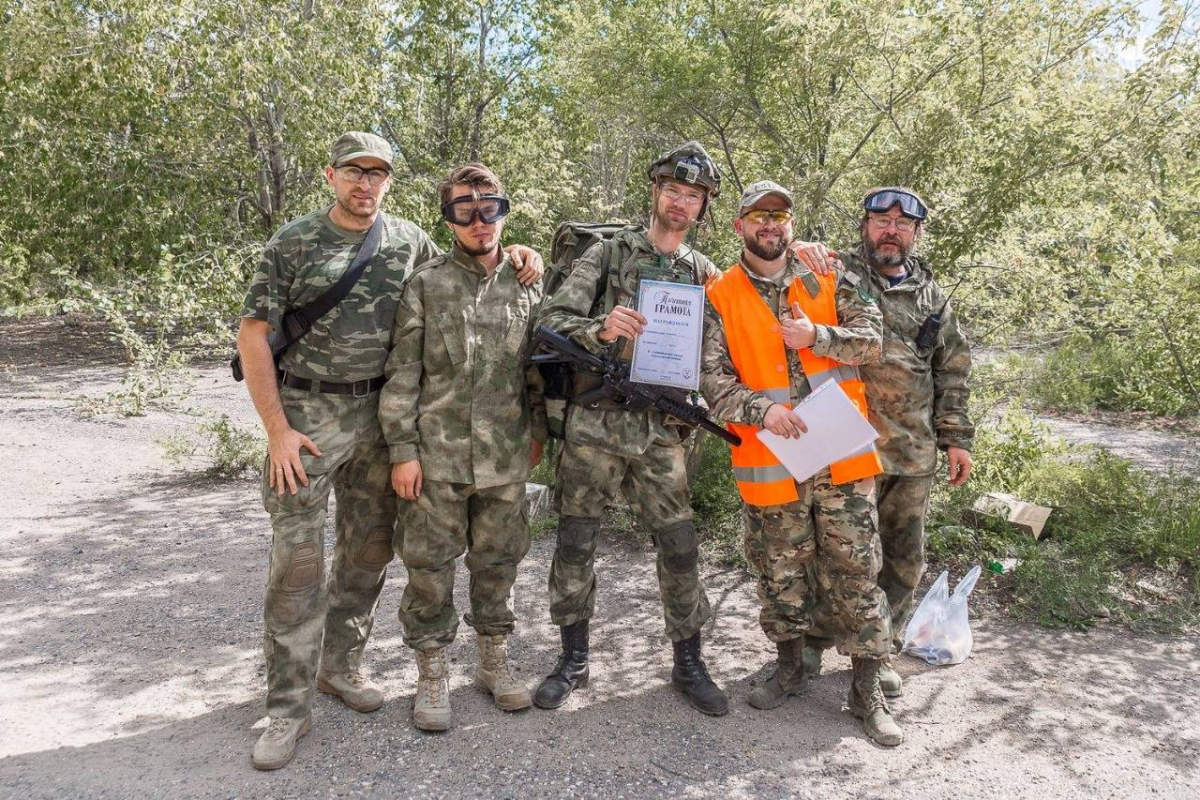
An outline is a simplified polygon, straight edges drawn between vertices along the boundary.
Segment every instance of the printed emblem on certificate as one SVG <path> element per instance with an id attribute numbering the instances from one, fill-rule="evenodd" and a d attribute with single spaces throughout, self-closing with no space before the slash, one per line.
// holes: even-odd
<path id="1" fill-rule="evenodd" d="M 647 319 L 645 330 L 635 341 L 630 374 L 631 381 L 694 390 L 699 389 L 699 370 L 702 344 L 705 291 L 703 286 L 651 280 L 641 280 L 638 293 L 638 309 Z"/>

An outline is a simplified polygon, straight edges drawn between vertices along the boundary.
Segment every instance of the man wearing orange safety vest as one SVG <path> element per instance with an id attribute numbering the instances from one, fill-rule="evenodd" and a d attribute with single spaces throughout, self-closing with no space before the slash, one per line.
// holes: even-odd
<path id="1" fill-rule="evenodd" d="M 854 668 L 848 706 L 875 742 L 893 747 L 904 739 L 881 691 L 878 674 L 891 646 L 891 618 L 886 598 L 876 582 L 882 559 L 878 530 L 874 476 L 883 470 L 873 445 L 798 484 L 756 436 L 761 427 L 788 438 L 801 437 L 808 429 L 792 408 L 822 383 L 834 379 L 866 417 L 865 388 L 856 365 L 879 360 L 882 352 L 882 316 L 872 298 L 851 273 L 819 275 L 805 268 L 786 251 L 792 236 L 792 196 L 772 181 L 760 181 L 745 188 L 734 227 L 744 246 L 741 260 L 708 286 L 701 387 L 713 413 L 741 436 L 742 444 L 731 449 L 734 474 L 744 505 L 746 558 L 758 579 L 761 626 L 779 652 L 773 675 L 750 693 L 749 702 L 757 708 L 774 708 L 808 687 L 801 660 L 815 593 L 809 577 L 815 574 L 835 610 L 840 648 L 851 656 Z"/>

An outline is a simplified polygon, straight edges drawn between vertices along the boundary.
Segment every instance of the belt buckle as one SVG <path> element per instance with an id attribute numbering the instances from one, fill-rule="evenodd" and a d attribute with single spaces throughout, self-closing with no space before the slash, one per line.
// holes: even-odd
<path id="1" fill-rule="evenodd" d="M 359 399 L 366 398 L 370 393 L 370 379 L 363 379 L 352 384 L 352 396 Z M 359 386 L 361 385 L 363 389 L 361 395 L 359 392 Z"/>

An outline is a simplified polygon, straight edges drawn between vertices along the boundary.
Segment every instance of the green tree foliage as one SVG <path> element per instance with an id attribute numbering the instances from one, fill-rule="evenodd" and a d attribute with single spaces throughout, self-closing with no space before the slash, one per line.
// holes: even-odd
<path id="1" fill-rule="evenodd" d="M 1132 0 L 912 0 L 885 11 L 863 0 L 821 0 L 750 4 L 728 0 L 445 0 L 372 0 L 350 6 L 326 0 L 0 0 L 0 283 L 5 305 L 70 294 L 70 277 L 100 288 L 156 273 L 164 262 L 218 264 L 235 275 L 210 286 L 215 308 L 231 308 L 255 247 L 282 223 L 330 199 L 321 176 L 327 143 L 342 129 L 376 130 L 398 146 L 397 177 L 388 205 L 446 241 L 433 188 L 450 165 L 481 158 L 503 174 L 515 201 L 509 235 L 544 247 L 556 223 L 568 218 L 640 218 L 647 204 L 644 164 L 684 138 L 700 138 L 724 167 L 730 197 L 749 181 L 768 175 L 796 189 L 801 233 L 845 246 L 857 241 L 857 199 L 869 185 L 897 182 L 916 186 L 935 208 L 922 248 L 948 284 L 966 278 L 957 303 L 981 343 L 1070 342 L 1080 356 L 1064 363 L 1131 364 L 1117 395 L 1077 374 L 1085 392 L 1115 406 L 1141 405 L 1179 412 L 1200 409 L 1200 230 L 1197 223 L 1200 59 L 1197 0 L 1164 0 L 1148 37 Z M 736 259 L 729 197 L 716 204 L 701 243 L 722 263 Z"/>

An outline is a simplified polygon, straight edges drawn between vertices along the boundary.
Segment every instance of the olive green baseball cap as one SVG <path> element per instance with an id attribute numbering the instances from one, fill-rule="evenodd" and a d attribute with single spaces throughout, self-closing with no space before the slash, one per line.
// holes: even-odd
<path id="1" fill-rule="evenodd" d="M 330 149 L 330 165 L 336 168 L 356 158 L 367 157 L 375 158 L 385 162 L 390 171 L 393 167 L 393 150 L 391 145 L 382 137 L 366 132 L 351 131 L 343 134 L 336 139 Z"/>
<path id="2" fill-rule="evenodd" d="M 768 195 L 774 195 L 785 201 L 790 209 L 794 206 L 794 201 L 790 192 L 779 184 L 769 180 L 761 180 L 746 186 L 741 196 L 739 204 L 739 213 L 745 211 Z"/>

